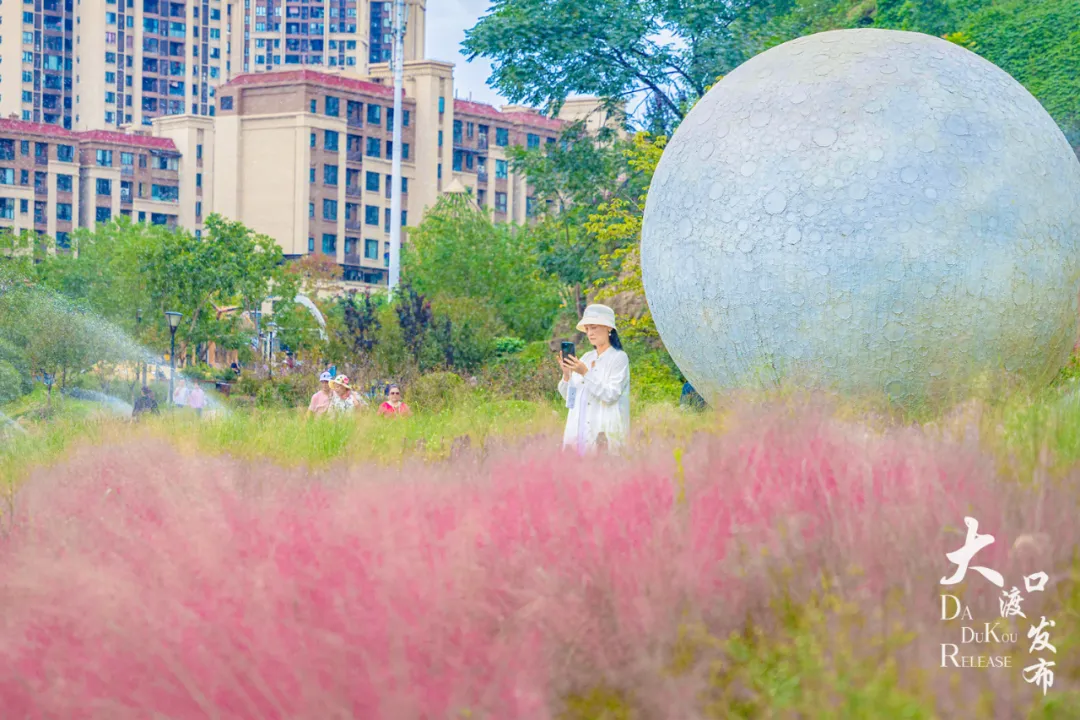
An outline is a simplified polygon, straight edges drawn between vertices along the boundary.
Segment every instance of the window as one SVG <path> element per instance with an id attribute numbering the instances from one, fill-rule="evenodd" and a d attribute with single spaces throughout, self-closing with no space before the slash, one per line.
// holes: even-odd
<path id="1" fill-rule="evenodd" d="M 233 100 L 232 96 L 222 96 L 218 98 L 219 104 L 220 109 L 225 110 L 233 110 Z"/>
<path id="2" fill-rule="evenodd" d="M 312 166 L 309 170 L 309 181 L 312 185 L 316 183 L 316 168 Z"/>
<path id="3" fill-rule="evenodd" d="M 28 214 L 29 203 L 27 199 L 20 199 L 20 214 Z"/>
<path id="4" fill-rule="evenodd" d="M 531 218 L 535 213 L 535 198 L 529 195 L 526 199 L 526 215 Z"/>
<path id="5" fill-rule="evenodd" d="M 338 184 L 338 165 L 325 164 L 324 167 L 324 184 L 334 186 Z"/>
<path id="6" fill-rule="evenodd" d="M 95 219 L 97 222 L 106 223 L 111 219 L 111 211 L 109 207 L 100 207 L 96 207 L 95 215 Z"/>
<path id="7" fill-rule="evenodd" d="M 56 246 L 62 249 L 70 249 L 70 237 L 68 232 L 63 231 L 59 231 L 55 233 Z"/>
<path id="8" fill-rule="evenodd" d="M 20 171 L 20 184 L 24 186 L 29 185 L 29 171 L 25 169 Z"/>
<path id="9" fill-rule="evenodd" d="M 14 177 L 14 168 L 0 168 L 0 184 L 10 185 L 14 185 L 15 182 Z"/>
<path id="10" fill-rule="evenodd" d="M 57 209 L 57 220 L 70 221 L 72 218 L 72 205 L 69 203 L 57 203 L 56 207 Z"/>
<path id="11" fill-rule="evenodd" d="M 196 187 L 201 189 L 202 185 L 202 180 L 203 176 L 202 173 L 196 173 Z"/>
<path id="12" fill-rule="evenodd" d="M 387 139 L 386 144 L 386 157 L 389 159 L 393 157 L 393 142 Z"/>
<path id="13" fill-rule="evenodd" d="M 325 220 L 336 221 L 338 216 L 338 205 L 336 200 L 324 199 L 323 202 L 323 219 Z"/>
<path id="14" fill-rule="evenodd" d="M 150 221 L 152 225 L 167 225 L 169 221 L 170 216 L 165 214 L 159 213 L 151 213 L 151 219 Z"/>
<path id="15" fill-rule="evenodd" d="M 15 209 L 14 199 L 10 198 L 0 198 L 0 219 L 7 219 L 12 220 L 14 219 Z"/>
<path id="16" fill-rule="evenodd" d="M 496 159 L 495 166 L 496 167 L 495 176 L 498 179 L 505 179 L 508 175 L 508 164 L 506 160 Z"/>
<path id="17" fill-rule="evenodd" d="M 402 121 L 403 127 L 408 127 L 410 123 L 410 110 L 403 110 L 403 116 Z"/>
<path id="18" fill-rule="evenodd" d="M 440 96 L 438 100 L 438 111 L 440 114 L 445 112 L 445 98 Z"/>
<path id="19" fill-rule="evenodd" d="M 365 249 L 364 256 L 368 259 L 378 259 L 379 245 L 378 240 L 370 239 L 365 239 Z"/>
<path id="20" fill-rule="evenodd" d="M 496 128 L 496 146 L 504 147 L 509 144 L 509 132 L 507 128 Z"/>
<path id="21" fill-rule="evenodd" d="M 146 215 L 145 211 L 139 211 L 138 216 L 138 222 L 141 223 L 145 223 L 146 221 Z"/>
<path id="22" fill-rule="evenodd" d="M 463 152 L 459 150 L 454 150 L 452 154 L 452 167 L 455 172 L 461 172 L 463 167 Z"/>
<path id="23" fill-rule="evenodd" d="M 100 149 L 96 151 L 96 165 L 104 167 L 112 167 L 112 151 Z"/>
<path id="24" fill-rule="evenodd" d="M 196 201 L 195 206 L 195 214 L 197 218 L 202 216 L 202 201 Z"/>
<path id="25" fill-rule="evenodd" d="M 308 251 L 310 252 L 314 252 L 315 248 L 315 242 L 314 237 L 309 236 L 308 241 Z"/>
<path id="26" fill-rule="evenodd" d="M 309 202 L 309 218 L 314 218 L 315 216 L 315 206 L 314 202 Z"/>
<path id="27" fill-rule="evenodd" d="M 368 171 L 366 174 L 366 190 L 374 192 L 378 192 L 380 188 L 380 173 Z"/>
<path id="28" fill-rule="evenodd" d="M 379 207 L 368 205 L 365 208 L 365 224 L 376 226 L 379 224 Z"/>
<path id="29" fill-rule="evenodd" d="M 324 233 L 322 237 L 322 252 L 325 254 L 336 254 L 336 234 Z"/>
<path id="30" fill-rule="evenodd" d="M 539 148 L 540 144 L 540 139 L 538 135 L 529 133 L 531 134 L 527 134 L 527 145 L 528 149 L 535 149 Z"/>
<path id="31" fill-rule="evenodd" d="M 178 201 L 178 186 L 152 184 L 151 191 L 151 199 L 156 201 L 165 202 L 174 202 Z"/>
<path id="32" fill-rule="evenodd" d="M 379 138 L 368 137 L 366 140 L 366 155 L 369 157 L 379 158 L 380 156 L 382 144 Z"/>
<path id="33" fill-rule="evenodd" d="M 324 149 L 328 151 L 338 151 L 339 143 L 339 135 L 338 131 L 326 130 L 324 132 Z"/>
<path id="34" fill-rule="evenodd" d="M 96 181 L 96 194 L 100 196 L 111 196 L 111 180 L 102 178 L 98 178 Z"/>
<path id="35" fill-rule="evenodd" d="M 121 152 L 121 167 L 132 167 L 134 163 L 134 157 L 133 153 L 127 152 Z"/>
<path id="36" fill-rule="evenodd" d="M 475 130 L 475 124 L 472 122 L 466 122 L 466 137 L 471 140 L 474 136 Z"/>
<path id="37" fill-rule="evenodd" d="M 317 134 L 311 131 L 309 141 L 309 147 L 313 149 L 317 147 Z"/>
<path id="38" fill-rule="evenodd" d="M 369 104 L 367 108 L 367 123 L 378 125 L 381 121 L 381 114 L 382 106 L 375 104 Z"/>
<path id="39" fill-rule="evenodd" d="M 72 192 L 73 188 L 72 175 L 66 174 L 58 174 L 56 182 L 58 192 Z"/>
<path id="40" fill-rule="evenodd" d="M 439 130 L 437 135 L 438 141 L 438 146 L 441 147 L 443 146 L 443 131 Z"/>
<path id="41" fill-rule="evenodd" d="M 402 143 L 402 160 L 409 160 L 409 147 L 410 147 L 408 143 Z"/>
<path id="42" fill-rule="evenodd" d="M 327 96 L 325 99 L 325 113 L 327 116 L 336 117 L 339 115 L 339 98 L 331 96 Z"/>
<path id="43" fill-rule="evenodd" d="M 346 256 L 350 256 L 356 253 L 357 238 L 353 237 L 346 237 L 345 240 L 344 251 Z"/>
<path id="44" fill-rule="evenodd" d="M 504 192 L 495 192 L 495 207 L 497 212 L 505 213 L 507 209 L 507 194 Z"/>

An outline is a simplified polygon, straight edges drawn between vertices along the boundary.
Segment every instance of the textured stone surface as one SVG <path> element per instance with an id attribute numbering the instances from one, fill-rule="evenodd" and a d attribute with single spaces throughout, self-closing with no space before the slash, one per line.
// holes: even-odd
<path id="1" fill-rule="evenodd" d="M 1080 164 L 1052 119 L 1030 94 L 1003 71 L 963 48 L 931 36 L 894 31 L 846 30 L 799 38 L 760 54 L 725 77 L 694 108 L 675 133 L 656 170 L 646 205 L 641 249 L 644 286 L 656 325 L 672 357 L 706 398 L 726 388 L 791 379 L 800 384 L 827 384 L 844 391 L 884 390 L 902 402 L 919 400 L 939 391 L 963 392 L 977 373 L 998 368 L 1036 377 L 1056 371 L 1067 357 L 1076 335 L 1080 229 Z"/>

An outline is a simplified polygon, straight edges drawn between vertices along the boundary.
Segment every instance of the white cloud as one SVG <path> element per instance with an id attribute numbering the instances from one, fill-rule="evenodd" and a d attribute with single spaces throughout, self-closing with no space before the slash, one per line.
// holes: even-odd
<path id="1" fill-rule="evenodd" d="M 497 105 L 508 103 L 486 84 L 491 71 L 490 63 L 481 58 L 469 63 L 461 53 L 461 44 L 464 39 L 466 30 L 474 26 L 481 15 L 487 12 L 489 5 L 488 0 L 428 0 L 426 15 L 426 54 L 429 59 L 455 63 L 455 88 L 459 98 L 466 99 L 471 95 L 473 100 Z"/>

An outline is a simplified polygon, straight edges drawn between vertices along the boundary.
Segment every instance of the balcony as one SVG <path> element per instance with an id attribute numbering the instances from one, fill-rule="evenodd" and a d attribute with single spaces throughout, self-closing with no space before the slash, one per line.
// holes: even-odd
<path id="1" fill-rule="evenodd" d="M 344 256 L 344 264 L 349 265 L 358 266 L 361 262 L 359 254 L 355 252 L 351 253 L 346 253 Z"/>
<path id="2" fill-rule="evenodd" d="M 362 228 L 362 222 L 358 219 L 346 219 L 345 224 L 345 228 L 349 230 L 353 230 L 360 231 Z"/>
<path id="3" fill-rule="evenodd" d="M 356 197 L 360 197 L 362 194 L 362 189 L 358 186 L 347 186 L 345 191 L 347 196 Z"/>
<path id="4" fill-rule="evenodd" d="M 351 150 L 347 150 L 346 156 L 347 162 L 361 163 L 363 160 L 363 154 L 362 150 Z"/>
<path id="5" fill-rule="evenodd" d="M 131 190 L 126 190 L 122 189 L 120 193 L 120 202 L 123 204 L 130 204 L 132 201 L 132 194 Z"/>
<path id="6" fill-rule="evenodd" d="M 47 195 L 48 191 L 47 182 L 41 181 L 43 182 L 35 182 L 34 187 L 34 191 L 35 195 Z"/>
<path id="7" fill-rule="evenodd" d="M 41 156 L 43 155 L 35 155 L 35 164 L 39 166 L 47 166 L 48 162 L 48 155 Z"/>
<path id="8" fill-rule="evenodd" d="M 480 134 L 478 137 L 477 148 L 480 150 L 486 150 L 489 146 L 488 135 L 484 134 Z"/>
<path id="9" fill-rule="evenodd" d="M 486 169 L 477 169 L 477 178 L 478 182 L 488 182 L 488 173 Z"/>
<path id="10" fill-rule="evenodd" d="M 134 170 L 133 166 L 129 165 L 122 165 L 121 168 L 121 175 L 125 177 L 132 177 L 134 174 Z"/>

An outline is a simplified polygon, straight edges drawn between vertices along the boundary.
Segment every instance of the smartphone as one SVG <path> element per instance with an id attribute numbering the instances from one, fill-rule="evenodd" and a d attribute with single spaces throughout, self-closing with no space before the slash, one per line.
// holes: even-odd
<path id="1" fill-rule="evenodd" d="M 563 359 L 565 359 L 569 356 L 576 356 L 575 347 L 574 343 L 569 341 L 561 341 L 561 354 Z"/>

